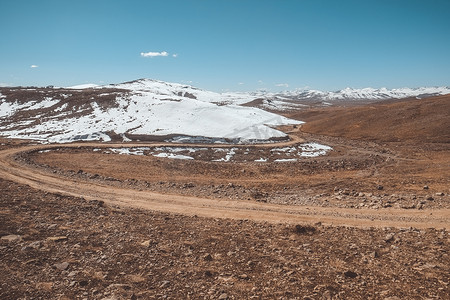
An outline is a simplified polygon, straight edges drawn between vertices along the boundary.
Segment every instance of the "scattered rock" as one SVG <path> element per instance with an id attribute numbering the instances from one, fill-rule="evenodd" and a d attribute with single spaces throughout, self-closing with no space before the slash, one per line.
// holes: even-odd
<path id="1" fill-rule="evenodd" d="M 89 281 L 87 280 L 81 280 L 80 282 L 79 280 L 79 285 L 82 287 L 84 287 L 88 285 L 89 283 Z"/>
<path id="2" fill-rule="evenodd" d="M 202 258 L 206 261 L 212 261 L 213 260 L 213 256 L 212 258 L 211 254 L 207 253 L 209 254 L 207 254 Z"/>
<path id="3" fill-rule="evenodd" d="M 160 284 L 160 288 L 165 288 L 169 286 L 170 285 L 170 281 L 162 281 L 161 286 Z"/>
<path id="4" fill-rule="evenodd" d="M 64 241 L 68 240 L 68 237 L 66 236 L 56 236 L 52 237 L 48 237 L 47 240 L 50 241 L 56 241 L 54 242 Z"/>
<path id="5" fill-rule="evenodd" d="M 62 263 L 54 264 L 54 267 L 57 269 L 62 271 L 65 270 L 69 267 L 69 263 L 68 262 L 64 262 Z"/>
<path id="6" fill-rule="evenodd" d="M 149 247 L 150 246 L 150 242 L 152 241 L 148 240 L 145 241 L 139 244 L 145 247 Z"/>
<path id="7" fill-rule="evenodd" d="M 296 225 L 295 228 L 295 232 L 298 234 L 314 233 L 316 230 L 316 228 L 312 226 L 305 225 L 305 226 L 300 225 Z"/>
<path id="8" fill-rule="evenodd" d="M 426 185 L 422 188 L 425 190 L 428 190 L 429 188 L 430 187 Z"/>
<path id="9" fill-rule="evenodd" d="M 220 300 L 224 300 L 228 299 L 228 297 L 227 293 L 223 293 L 217 298 Z"/>
<path id="10" fill-rule="evenodd" d="M 378 185 L 377 188 L 377 190 L 382 190 L 385 188 L 381 185 Z"/>
<path id="11" fill-rule="evenodd" d="M 32 249 L 37 250 L 42 247 L 42 242 L 40 241 L 35 241 L 22 248 L 22 251 L 30 250 Z"/>
<path id="12" fill-rule="evenodd" d="M 395 236 L 394 234 L 387 234 L 384 240 L 388 243 L 388 242 L 392 242 L 394 240 Z"/>
<path id="13" fill-rule="evenodd" d="M 7 236 L 3 236 L 2 235 L 1 240 L 4 240 L 8 242 L 20 242 L 22 239 L 20 235 L 5 235 Z"/>
<path id="14" fill-rule="evenodd" d="M 358 275 L 356 272 L 349 270 L 345 272 L 344 271 L 344 275 L 349 278 L 356 278 Z"/>
<path id="15" fill-rule="evenodd" d="M 72 271 L 66 276 L 68 277 L 72 277 L 76 276 L 79 272 L 77 271 Z"/>

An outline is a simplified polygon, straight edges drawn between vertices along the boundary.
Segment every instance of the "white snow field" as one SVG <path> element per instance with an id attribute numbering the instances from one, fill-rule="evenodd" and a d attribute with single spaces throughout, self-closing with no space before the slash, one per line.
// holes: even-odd
<path id="1" fill-rule="evenodd" d="M 110 133 L 122 135 L 125 140 L 129 135 L 148 136 L 160 136 L 173 135 L 193 137 L 204 137 L 212 139 L 224 138 L 236 142 L 256 142 L 266 141 L 272 138 L 285 137 L 284 133 L 273 128 L 278 125 L 295 124 L 300 124 L 304 122 L 289 119 L 257 108 L 240 106 L 237 104 L 251 101 L 253 98 L 247 94 L 234 94 L 230 93 L 222 94 L 200 90 L 192 87 L 152 80 L 144 79 L 132 82 L 101 87 L 84 86 L 88 89 L 120 89 L 129 91 L 116 96 L 113 104 L 107 106 L 97 102 L 95 96 L 80 112 L 80 107 L 73 106 L 63 107 L 69 102 L 56 99 L 49 99 L 40 104 L 31 102 L 26 105 L 6 102 L 2 97 L 0 104 L 2 109 L 0 115 L 0 135 L 14 138 L 34 139 L 49 142 L 64 143 L 64 142 L 97 140 L 110 141 Z M 31 115 L 25 119 L 20 119 L 19 127 L 17 122 L 1 122 L 15 117 L 15 113 L 24 109 L 34 109 L 34 107 L 52 107 L 52 112 L 59 115 L 47 114 L 44 119 L 41 115 Z"/>

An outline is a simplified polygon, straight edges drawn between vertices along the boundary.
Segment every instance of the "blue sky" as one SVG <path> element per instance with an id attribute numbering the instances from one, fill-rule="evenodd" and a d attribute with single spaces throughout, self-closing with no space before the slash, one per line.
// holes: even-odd
<path id="1" fill-rule="evenodd" d="M 290 90 L 301 88 L 336 90 L 345 88 L 388 87 L 450 86 L 450 0 L 328 0 L 210 0 L 174 0 L 156 1 L 122 0 L 69 0 L 0 0 L 0 85 L 48 85 L 65 86 L 87 83 L 105 84 L 148 78 L 188 84 L 215 91 Z"/>

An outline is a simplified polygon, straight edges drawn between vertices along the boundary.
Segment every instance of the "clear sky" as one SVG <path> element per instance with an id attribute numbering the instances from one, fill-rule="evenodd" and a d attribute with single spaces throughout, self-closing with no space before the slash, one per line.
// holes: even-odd
<path id="1" fill-rule="evenodd" d="M 450 0 L 191 0 L 0 0 L 0 85 L 46 85 L 65 86 L 88 83 L 105 84 L 148 78 L 188 84 L 215 91 L 291 90 L 301 88 L 336 90 L 348 87 L 389 87 L 450 86 Z"/>

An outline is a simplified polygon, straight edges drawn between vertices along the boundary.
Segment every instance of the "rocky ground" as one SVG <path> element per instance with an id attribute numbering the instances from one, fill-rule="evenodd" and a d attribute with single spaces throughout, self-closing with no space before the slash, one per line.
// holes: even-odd
<path id="1" fill-rule="evenodd" d="M 46 192 L 0 178 L 0 287 L 0 299 L 385 299 L 450 299 L 450 235 L 446 229 L 384 228 L 358 228 L 323 225 L 319 223 L 301 224 L 266 223 L 242 220 L 204 218 L 114 206 L 98 201 Z M 213 162 L 208 158 L 191 161 L 162 158 L 100 153 L 88 145 L 75 149 L 63 148 L 51 151 L 26 153 L 16 157 L 16 161 L 69 181 L 83 181 L 132 189 L 212 198 L 287 204 L 371 209 L 382 211 L 391 207 L 430 213 L 433 210 L 449 208 L 450 181 L 449 148 L 445 115 L 436 121 L 441 127 L 428 134 L 425 142 L 396 124 L 399 106 L 411 112 L 410 106 L 386 103 L 374 108 L 386 120 L 373 128 L 363 122 L 367 107 L 354 108 L 342 121 L 340 114 L 327 108 L 301 112 L 297 117 L 311 121 L 299 134 L 302 139 L 332 146 L 334 150 L 322 157 L 301 159 L 286 163 L 254 163 L 258 156 L 251 150 L 248 161 L 228 162 Z M 30 142 L 2 139 L 0 150 L 23 146 Z M 327 121 L 336 123 L 328 134 L 317 118 L 323 113 Z M 410 127 L 420 131 L 428 119 L 419 115 Z M 386 125 L 395 127 L 396 140 L 386 140 Z M 421 112 L 443 110 L 441 98 L 436 109 L 430 101 Z M 364 129 L 364 137 L 354 127 L 355 123 Z"/>
<path id="2" fill-rule="evenodd" d="M 360 229 L 340 227 L 324 227 L 319 224 L 303 225 L 268 224 L 245 221 L 200 218 L 107 206 L 101 202 L 41 192 L 12 182 L 1 180 L 0 264 L 3 271 L 0 275 L 0 298 L 5 299 L 282 299 L 448 299 L 450 295 L 449 250 L 449 231 L 431 229 L 425 230 L 384 228 L 380 229 Z"/>
<path id="3" fill-rule="evenodd" d="M 273 160 L 272 156 L 281 157 L 278 153 L 270 155 L 271 150 L 252 147 L 244 147 L 234 152 L 248 152 L 238 162 L 213 162 L 217 155 L 213 149 L 203 152 L 200 160 L 185 160 L 160 158 L 149 155 L 140 156 L 115 154 L 89 146 L 78 148 L 64 148 L 34 152 L 24 155 L 20 159 L 50 173 L 58 174 L 67 178 L 105 183 L 110 185 L 166 193 L 222 199 L 236 199 L 292 205 L 307 205 L 381 209 L 390 207 L 408 209 L 439 208 L 450 208 L 450 176 L 448 144 L 443 143 L 404 145 L 397 143 L 385 143 L 381 145 L 373 142 L 359 141 L 301 133 L 301 137 L 307 141 L 318 142 L 330 146 L 334 149 L 324 156 L 308 158 L 302 158 L 292 162 L 254 162 L 261 156 L 267 157 Z"/>

